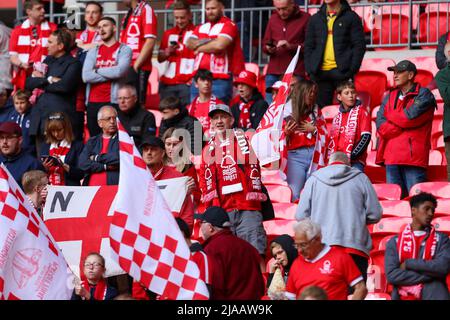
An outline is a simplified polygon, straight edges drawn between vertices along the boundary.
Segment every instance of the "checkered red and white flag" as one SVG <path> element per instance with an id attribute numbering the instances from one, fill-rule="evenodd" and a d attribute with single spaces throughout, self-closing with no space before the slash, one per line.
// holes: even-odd
<path id="1" fill-rule="evenodd" d="M 112 258 L 118 262 L 122 269 L 129 273 L 132 277 L 150 290 L 167 298 L 177 300 L 208 299 L 209 295 L 206 285 L 200 278 L 200 273 L 198 267 L 191 257 L 190 251 L 179 228 L 155 181 L 130 137 L 118 120 L 119 132 L 120 168 L 119 184 L 113 218 L 110 228 L 110 241 Z"/>
<path id="2" fill-rule="evenodd" d="M 56 243 L 50 234 L 46 226 L 5 166 L 1 163 L 0 168 L 0 299 L 11 300 L 67 300 L 71 298 L 73 287 L 73 275 Z"/>

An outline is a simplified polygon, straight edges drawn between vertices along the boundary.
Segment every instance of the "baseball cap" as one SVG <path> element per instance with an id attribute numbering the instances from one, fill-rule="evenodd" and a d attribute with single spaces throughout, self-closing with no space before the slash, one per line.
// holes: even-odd
<path id="1" fill-rule="evenodd" d="M 272 86 L 267 88 L 266 91 L 267 93 L 271 93 L 274 91 L 272 90 L 277 90 L 282 86 L 283 82 L 281 81 L 276 81 Z"/>
<path id="2" fill-rule="evenodd" d="M 417 70 L 416 65 L 408 60 L 401 60 L 397 65 L 393 66 L 387 68 L 388 71 L 396 71 L 400 72 L 407 71 L 413 72 L 416 74 L 417 74 Z"/>
<path id="3" fill-rule="evenodd" d="M 214 226 L 223 228 L 224 227 L 230 227 L 231 225 L 227 212 L 222 208 L 217 206 L 212 206 L 207 209 L 203 214 L 194 214 L 194 218 L 197 219 L 207 222 L 213 225 Z"/>
<path id="4" fill-rule="evenodd" d="M 235 80 L 233 83 L 235 86 L 239 84 L 239 83 L 248 85 L 249 86 L 253 88 L 256 88 L 257 86 L 257 77 L 255 73 L 245 70 L 243 71 L 241 71 L 239 75 Z"/>
<path id="5" fill-rule="evenodd" d="M 222 111 L 229 114 L 230 116 L 234 116 L 233 115 L 231 111 L 229 106 L 224 104 L 215 104 L 210 107 L 208 115 L 210 117 L 212 117 L 213 113 L 217 111 Z"/>
<path id="6" fill-rule="evenodd" d="M 158 137 L 154 136 L 150 136 L 146 138 L 145 138 L 140 145 L 140 148 L 142 148 L 147 145 L 151 146 L 158 147 L 164 150 L 165 149 L 165 145 L 163 141 Z"/>
<path id="7" fill-rule="evenodd" d="M 17 123 L 13 122 L 4 122 L 0 124 L 0 133 L 14 134 L 18 136 L 22 136 L 22 130 L 20 126 Z"/>

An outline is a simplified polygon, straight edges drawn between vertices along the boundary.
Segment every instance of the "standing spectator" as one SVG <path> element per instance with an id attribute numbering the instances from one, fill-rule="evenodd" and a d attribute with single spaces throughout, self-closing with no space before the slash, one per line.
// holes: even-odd
<path id="1" fill-rule="evenodd" d="M 90 49 L 86 57 L 82 71 L 83 81 L 87 83 L 86 92 L 87 118 L 87 124 L 90 136 L 98 135 L 100 131 L 96 121 L 96 117 L 99 109 L 105 105 L 117 105 L 117 98 L 119 86 L 123 81 L 128 71 L 132 53 L 131 49 L 127 46 L 118 42 L 115 37 L 116 31 L 116 27 L 115 20 L 109 17 L 102 17 L 98 23 L 98 30 L 103 43 L 97 47 Z"/>
<path id="2" fill-rule="evenodd" d="M 290 270 L 290 274 L 286 288 L 286 298 L 293 300 L 300 296 L 304 289 L 312 285 L 324 289 L 329 300 L 347 300 L 349 286 L 354 289 L 352 300 L 363 300 L 367 294 L 366 286 L 360 271 L 347 253 L 341 248 L 335 247 L 331 247 L 327 244 L 322 242 L 322 235 L 320 226 L 308 219 L 304 219 L 294 226 L 295 237 L 294 235 L 295 244 L 299 251 L 299 256 L 294 262 Z"/>
<path id="3" fill-rule="evenodd" d="M 47 68 L 47 72 L 33 71 L 32 75 L 27 78 L 26 85 L 27 90 L 40 89 L 44 92 L 39 96 L 35 106 L 32 109 L 32 119 L 30 129 L 30 135 L 35 136 L 39 139 L 38 145 L 43 135 L 45 122 L 50 114 L 54 112 L 65 112 L 71 121 L 75 137 L 81 137 L 81 134 L 74 129 L 80 127 L 77 122 L 76 111 L 76 99 L 77 85 L 80 81 L 81 75 L 81 65 L 79 61 L 71 56 L 70 52 L 71 48 L 72 38 L 70 32 L 59 29 L 51 33 L 48 39 L 48 52 L 49 56 L 43 61 Z"/>
<path id="4" fill-rule="evenodd" d="M 99 2 L 95 1 L 88 1 L 85 5 L 84 20 L 86 24 L 86 29 L 78 34 L 76 41 L 77 47 L 86 52 L 91 49 L 102 43 L 102 40 L 98 28 L 98 24 L 103 15 L 103 6 Z"/>
<path id="5" fill-rule="evenodd" d="M 264 46 L 263 51 L 270 56 L 266 77 L 265 76 L 266 88 L 270 87 L 283 76 L 290 62 L 294 56 L 299 45 L 302 47 L 301 51 L 302 53 L 293 74 L 304 77 L 305 73 L 303 57 L 303 45 L 305 40 L 306 30 L 310 18 L 310 14 L 302 11 L 299 6 L 295 4 L 294 0 L 273 0 L 273 4 L 276 10 L 270 18 L 265 33 L 263 41 Z M 266 95 L 266 100 L 269 104 L 273 101 L 270 93 Z"/>
<path id="6" fill-rule="evenodd" d="M 426 170 L 428 166 L 433 115 L 436 108 L 436 101 L 429 89 L 422 87 L 414 81 L 417 73 L 416 65 L 407 60 L 402 60 L 395 66 L 387 68 L 389 71 L 393 71 L 396 88 L 392 89 L 383 101 L 377 114 L 376 125 L 380 138 L 377 151 L 376 164 L 386 164 L 386 182 L 397 184 L 402 188 L 402 197 L 406 197 L 413 185 L 426 181 Z"/>
<path id="7" fill-rule="evenodd" d="M 182 106 L 187 106 L 190 102 L 190 86 L 193 73 L 194 60 L 195 56 L 193 51 L 187 47 L 187 42 L 192 34 L 195 27 L 192 23 L 192 14 L 189 5 L 183 1 L 178 1 L 174 3 L 173 14 L 175 22 L 175 27 L 165 31 L 162 38 L 158 56 L 158 62 L 169 61 L 165 73 L 160 77 L 159 90 L 161 100 L 170 96 L 180 99 Z"/>
<path id="8" fill-rule="evenodd" d="M 201 142 L 202 140 L 202 127 L 196 118 L 190 116 L 186 108 L 181 103 L 179 99 L 174 97 L 169 97 L 162 100 L 159 107 L 162 114 L 162 119 L 159 131 L 159 136 L 162 137 L 167 129 L 171 127 L 174 127 L 178 129 L 184 129 L 183 138 L 190 148 L 190 154 L 200 154 L 202 146 Z M 198 146 L 198 150 L 194 150 L 197 141 Z"/>
<path id="9" fill-rule="evenodd" d="M 44 168 L 40 162 L 34 157 L 28 153 L 24 152 L 21 147 L 22 139 L 22 131 L 19 125 L 14 122 L 4 122 L 0 124 L 0 163 L 4 164 L 10 172 L 20 187 L 21 185 L 22 176 L 26 172 L 32 170 L 44 170 Z"/>
<path id="10" fill-rule="evenodd" d="M 28 0 L 24 2 L 24 9 L 28 18 L 20 25 L 14 28 L 11 34 L 10 45 L 9 49 L 11 64 L 17 68 L 14 72 L 12 82 L 14 85 L 15 89 L 24 89 L 26 78 L 32 74 L 33 70 L 33 64 L 36 62 L 43 62 L 47 54 L 47 44 L 51 33 L 57 29 L 57 25 L 45 20 L 45 11 L 43 3 L 39 0 Z"/>
<path id="11" fill-rule="evenodd" d="M 313 82 L 309 80 L 303 80 L 293 85 L 291 96 L 292 114 L 285 117 L 285 126 L 284 131 L 287 138 L 287 147 L 288 151 L 287 162 L 287 181 L 292 191 L 292 201 L 294 202 L 299 199 L 301 191 L 309 175 L 313 170 L 314 161 L 313 156 L 316 150 L 321 152 L 325 158 L 325 146 L 319 148 L 318 144 L 321 140 L 325 140 L 327 133 L 325 121 L 319 108 L 316 103 L 317 91 L 317 85 Z"/>
<path id="12" fill-rule="evenodd" d="M 47 190 L 47 186 L 49 182 L 47 175 L 44 171 L 38 170 L 31 170 L 24 173 L 22 177 L 22 182 L 23 190 L 25 194 L 28 198 L 40 217 L 42 218 L 42 213 L 48 191 Z"/>
<path id="13" fill-rule="evenodd" d="M 238 129 L 232 130 L 234 118 L 228 106 L 218 104 L 210 110 L 211 125 L 215 133 L 203 150 L 202 161 L 199 172 L 199 181 L 202 194 L 202 200 L 207 208 L 212 205 L 220 206 L 228 213 L 232 232 L 241 238 L 247 241 L 257 249 L 261 256 L 265 254 L 267 240 L 265 231 L 263 227 L 262 202 L 266 201 L 267 197 L 263 190 L 260 173 L 259 163 L 243 131 Z M 264 261 L 261 261 L 261 270 L 265 269 Z"/>
<path id="14" fill-rule="evenodd" d="M 189 114 L 199 120 L 202 126 L 204 134 L 208 137 L 212 136 L 211 135 L 210 126 L 211 126 L 210 121 L 208 114 L 210 109 L 217 104 L 225 104 L 212 93 L 213 76 L 212 73 L 206 69 L 198 70 L 193 79 L 193 85 L 197 88 L 198 92 L 198 96 L 193 99 L 191 104 L 187 107 Z"/>
<path id="15" fill-rule="evenodd" d="M 253 72 L 247 71 L 242 71 L 234 82 L 234 85 L 237 87 L 240 98 L 240 102 L 232 106 L 231 108 L 234 118 L 234 127 L 243 129 L 245 131 L 251 128 L 256 130 L 268 107 L 267 103 L 257 88 L 257 77 Z"/>
<path id="16" fill-rule="evenodd" d="M 11 63 L 9 55 L 10 40 L 11 34 L 11 29 L 4 25 L 2 21 L 0 21 L 0 88 L 3 88 L 12 91 L 13 87 L 11 81 Z"/>
<path id="17" fill-rule="evenodd" d="M 240 44 L 240 39 L 238 30 L 236 24 L 230 19 L 224 15 L 224 8 L 223 0 L 206 0 L 206 23 L 201 25 L 197 26 L 193 34 L 188 42 L 188 47 L 195 52 L 194 74 L 200 69 L 211 70 L 214 78 L 212 88 L 213 94 L 226 103 L 230 102 L 232 95 L 232 75 L 238 75 L 240 71 L 245 69 L 243 53 Z M 191 101 L 197 96 L 198 92 L 195 86 L 191 86 Z"/>
<path id="18" fill-rule="evenodd" d="M 136 146 L 140 145 L 141 141 L 155 135 L 156 129 L 155 117 L 152 113 L 142 108 L 138 101 L 136 88 L 130 85 L 124 85 L 119 88 L 118 93 L 119 108 L 118 113 L 118 117 L 122 124 L 134 141 Z"/>
<path id="19" fill-rule="evenodd" d="M 353 78 L 360 68 L 366 49 L 363 27 L 362 22 L 358 15 L 352 10 L 346 0 L 325 0 L 317 13 L 312 16 L 307 28 L 304 46 L 304 59 L 306 71 L 312 79 L 317 83 L 319 88 L 318 103 L 320 107 L 332 104 L 334 92 L 338 83 L 344 80 Z"/>
<path id="20" fill-rule="evenodd" d="M 337 98 L 340 103 L 339 112 L 333 119 L 330 137 L 330 141 L 328 145 L 328 151 L 330 155 L 337 151 L 345 152 L 351 161 L 351 165 L 364 173 L 365 162 L 367 157 L 367 148 L 371 139 L 371 132 L 372 128 L 371 121 L 371 116 L 367 110 L 356 97 L 357 93 L 353 81 L 344 81 L 336 87 Z"/>
<path id="21" fill-rule="evenodd" d="M 115 108 L 111 106 L 103 106 L 98 113 L 98 124 L 102 130 L 100 134 L 90 138 L 87 142 L 79 158 L 78 167 L 86 173 L 83 181 L 83 185 L 95 186 L 108 185 L 117 185 L 119 180 L 119 150 L 117 120 L 117 112 Z"/>
<path id="22" fill-rule="evenodd" d="M 164 143 L 160 138 L 152 136 L 144 140 L 140 146 L 142 153 L 142 157 L 147 166 L 152 174 L 153 178 L 157 181 L 161 180 L 179 178 L 184 176 L 174 168 L 169 166 L 164 165 L 165 147 Z M 194 216 L 193 218 L 194 210 L 193 203 L 191 197 L 187 193 L 182 206 L 180 212 L 173 212 L 174 217 L 180 217 L 189 225 L 189 229 L 192 231 Z"/>
<path id="23" fill-rule="evenodd" d="M 47 171 L 49 176 L 49 181 L 51 185 L 80 186 L 80 182 L 85 173 L 78 167 L 78 160 L 83 148 L 82 142 L 74 140 L 74 136 L 72 130 L 70 121 L 66 115 L 62 113 L 52 113 L 47 120 L 45 126 L 45 143 L 42 144 L 40 152 L 41 159 L 43 159 L 43 164 Z"/>
<path id="24" fill-rule="evenodd" d="M 448 63 L 448 51 L 446 47 L 450 40 L 450 32 L 448 32 L 443 35 L 439 37 L 438 44 L 435 55 L 436 64 L 438 68 L 439 69 L 443 69 L 447 67 Z"/>
<path id="25" fill-rule="evenodd" d="M 450 64 L 446 63 L 448 64 L 438 72 L 435 77 L 435 80 L 441 96 L 444 102 L 444 113 L 443 128 L 443 132 L 445 147 L 445 154 L 447 161 L 447 178 L 450 182 L 450 108 Z M 447 43 L 444 50 L 447 61 L 450 61 L 450 43 Z"/>
<path id="26" fill-rule="evenodd" d="M 131 67 L 128 76 L 128 83 L 135 85 L 138 93 L 138 100 L 141 105 L 145 105 L 146 94 L 148 81 L 152 68 L 152 60 L 153 49 L 156 42 L 157 32 L 157 20 L 153 9 L 146 0 L 121 0 L 129 9 L 122 22 L 120 42 L 128 46 L 132 49 L 132 54 Z"/>
<path id="27" fill-rule="evenodd" d="M 14 105 L 14 110 L 11 115 L 10 120 L 16 122 L 21 127 L 22 131 L 22 150 L 34 156 L 36 155 L 36 147 L 33 139 L 30 139 L 29 131 L 31 120 L 31 105 L 29 101 L 30 97 L 30 92 L 19 89 L 15 93 L 13 97 Z"/>
<path id="28" fill-rule="evenodd" d="M 216 206 L 212 206 L 207 209 L 204 214 L 195 215 L 195 218 L 201 220 L 201 232 L 205 241 L 203 245 L 205 253 L 210 257 L 213 271 L 211 285 L 212 289 L 211 300 L 258 300 L 264 295 L 264 281 L 258 263 L 259 259 L 258 252 L 247 242 L 233 235 L 229 228 L 231 224 L 228 215 L 224 209 Z"/>
<path id="29" fill-rule="evenodd" d="M 385 269 L 388 282 L 394 286 L 392 293 L 392 299 L 397 300 L 450 300 L 449 291 L 445 280 L 450 271 L 450 242 L 447 235 L 436 230 L 432 223 L 437 203 L 436 199 L 433 195 L 422 192 L 410 198 L 412 223 L 404 226 L 398 235 L 389 240 L 386 246 L 385 259 Z"/>
<path id="30" fill-rule="evenodd" d="M 331 246 L 343 247 L 358 267 L 365 281 L 367 277 L 367 271 L 370 251 L 373 247 L 367 225 L 376 223 L 381 219 L 382 208 L 378 200 L 377 195 L 370 181 L 366 175 L 357 169 L 350 167 L 349 158 L 342 152 L 336 152 L 330 156 L 330 165 L 313 173 L 306 183 L 296 213 L 297 220 L 309 217 L 323 228 L 323 241 Z"/>

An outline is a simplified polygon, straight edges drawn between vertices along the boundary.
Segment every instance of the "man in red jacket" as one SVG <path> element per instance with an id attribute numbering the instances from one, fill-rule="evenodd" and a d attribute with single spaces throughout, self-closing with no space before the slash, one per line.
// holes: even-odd
<path id="1" fill-rule="evenodd" d="M 211 300 L 259 300 L 264 294 L 264 281 L 259 266 L 259 256 L 257 251 L 247 242 L 233 235 L 229 228 L 231 226 L 227 212 L 223 209 L 216 206 L 212 206 L 206 210 L 204 214 L 195 215 L 196 218 L 201 220 L 201 232 L 205 241 L 203 245 L 205 253 L 211 260 L 213 273 L 212 276 L 212 289 Z"/>
<path id="2" fill-rule="evenodd" d="M 436 107 L 436 101 L 429 89 L 422 87 L 414 81 L 417 71 L 416 65 L 406 59 L 394 66 L 387 69 L 393 71 L 396 88 L 391 90 L 382 103 L 376 118 L 377 131 L 380 137 L 377 153 L 377 164 L 386 164 L 386 182 L 400 185 L 402 189 L 402 198 L 407 196 L 412 186 L 418 183 L 426 181 L 426 171 L 428 164 L 431 145 L 430 141 L 433 115 Z"/>
<path id="3" fill-rule="evenodd" d="M 270 18 L 265 33 L 263 43 L 264 44 L 263 51 L 270 56 L 266 78 L 266 87 L 269 88 L 285 73 L 289 63 L 295 54 L 299 45 L 303 46 L 306 32 L 306 28 L 310 18 L 309 14 L 300 10 L 299 6 L 295 4 L 295 0 L 273 0 L 273 4 L 276 10 Z M 304 78 L 305 72 L 303 58 L 302 54 L 293 73 Z M 270 104 L 272 101 L 272 96 L 269 92 L 266 96 L 266 101 Z"/>

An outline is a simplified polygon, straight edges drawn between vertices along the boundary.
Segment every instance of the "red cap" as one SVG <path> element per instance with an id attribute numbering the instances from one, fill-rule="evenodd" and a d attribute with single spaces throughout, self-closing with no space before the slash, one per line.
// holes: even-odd
<path id="1" fill-rule="evenodd" d="M 0 124 L 0 133 L 14 134 L 18 136 L 22 136 L 22 130 L 20 126 L 17 123 L 13 122 L 4 122 Z"/>
<path id="2" fill-rule="evenodd" d="M 237 79 L 236 78 L 233 84 L 235 85 L 235 86 L 240 83 L 245 84 L 253 88 L 256 88 L 257 86 L 257 78 L 255 73 L 245 70 L 243 71 L 241 71 Z"/>

